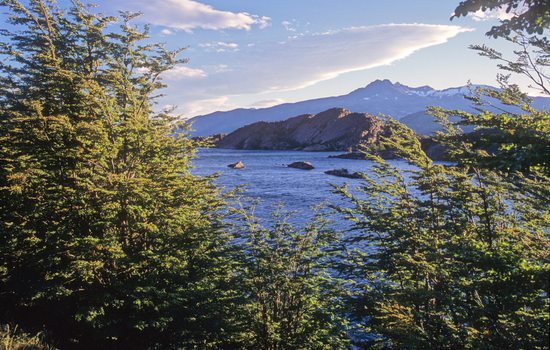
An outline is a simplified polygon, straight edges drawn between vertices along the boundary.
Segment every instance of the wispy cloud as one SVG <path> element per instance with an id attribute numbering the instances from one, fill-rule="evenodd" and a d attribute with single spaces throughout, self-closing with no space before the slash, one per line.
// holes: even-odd
<path id="1" fill-rule="evenodd" d="M 207 77 L 207 73 L 201 69 L 188 67 L 183 65 L 179 65 L 168 71 L 163 73 L 163 78 L 167 80 L 175 81 L 185 79 L 198 79 Z"/>
<path id="2" fill-rule="evenodd" d="M 228 96 L 222 96 L 206 99 L 195 100 L 185 104 L 185 108 L 178 109 L 180 113 L 185 117 L 183 118 L 189 118 L 193 116 L 200 115 L 208 113 L 212 111 L 221 110 L 228 110 L 233 109 L 238 107 L 238 106 L 230 102 Z"/>
<path id="3" fill-rule="evenodd" d="M 296 29 L 293 23 L 290 21 L 284 20 L 286 21 L 282 21 L 281 24 L 285 29 L 286 30 L 291 32 L 295 32 L 296 30 Z"/>
<path id="4" fill-rule="evenodd" d="M 201 47 L 205 49 L 205 51 L 226 52 L 226 51 L 235 52 L 239 50 L 239 45 L 236 43 L 231 43 L 219 41 L 217 42 L 211 42 L 199 44 L 199 47 Z"/>
<path id="5" fill-rule="evenodd" d="M 470 30 L 459 26 L 416 24 L 389 24 L 375 26 L 350 28 L 318 34 L 300 36 L 282 43 L 258 45 L 239 51 L 239 63 L 229 67 L 230 71 L 214 74 L 203 82 L 212 93 L 219 93 L 224 95 L 233 94 L 254 93 L 278 90 L 288 90 L 306 87 L 348 72 L 357 71 L 385 65 L 406 57 L 418 50 L 443 43 L 460 33 Z"/>
<path id="6" fill-rule="evenodd" d="M 471 14 L 472 19 L 476 21 L 485 21 L 493 19 L 504 20 L 512 18 L 514 15 L 510 12 L 506 12 L 506 10 L 504 9 L 500 9 L 496 10 L 490 11 L 485 11 L 479 10 Z"/>
<path id="7" fill-rule="evenodd" d="M 180 84 L 171 84 L 168 92 L 173 103 L 183 104 L 181 109 L 191 116 L 200 110 L 201 114 L 232 106 L 234 100 L 242 100 L 243 96 L 279 91 L 297 90 L 338 76 L 345 73 L 364 70 L 390 64 L 406 57 L 421 49 L 444 43 L 459 34 L 471 30 L 460 26 L 417 24 L 387 24 L 374 26 L 349 28 L 322 33 L 301 35 L 282 43 L 258 43 L 254 46 L 244 46 L 232 56 L 232 60 L 224 63 L 223 69 L 219 69 L 214 66 L 201 66 L 205 74 L 198 74 L 201 78 L 193 81 L 193 89 L 186 89 Z M 259 101 L 256 106 L 268 105 L 268 101 Z M 218 96 L 224 96 L 223 102 Z M 263 99 L 259 95 L 257 100 Z"/>
<path id="8" fill-rule="evenodd" d="M 250 106 L 250 107 L 257 108 L 263 108 L 270 107 L 276 105 L 281 104 L 285 102 L 285 100 L 277 98 L 276 99 L 272 99 L 262 100 L 256 102 L 251 105 Z"/>
<path id="9" fill-rule="evenodd" d="M 198 28 L 215 30 L 228 29 L 236 29 L 249 30 L 254 26 L 264 28 L 270 25 L 270 17 L 250 14 L 246 12 L 235 12 L 220 10 L 206 4 L 192 0 L 135 0 L 124 4 L 126 8 L 142 12 L 145 21 L 153 24 L 186 31 L 191 31 Z M 116 0 L 115 1 L 122 2 L 122 0 Z"/>
<path id="10" fill-rule="evenodd" d="M 480 10 L 470 14 L 471 18 L 476 21 L 485 21 L 494 19 L 501 20 L 508 20 L 515 16 L 523 13 L 529 8 L 523 3 L 515 9 L 511 8 L 508 12 L 507 10 L 507 6 L 503 6 L 492 10 L 488 10 L 484 11 Z"/>

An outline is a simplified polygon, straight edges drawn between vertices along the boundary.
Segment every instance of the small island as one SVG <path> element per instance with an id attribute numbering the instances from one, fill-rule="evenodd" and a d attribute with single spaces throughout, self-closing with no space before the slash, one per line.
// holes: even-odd
<path id="1" fill-rule="evenodd" d="M 217 148 L 244 150 L 290 150 L 313 151 L 336 151 L 347 152 L 333 157 L 348 159 L 366 159 L 365 154 L 361 149 L 369 149 L 376 155 L 384 159 L 396 159 L 397 157 L 393 150 L 380 147 L 382 137 L 391 137 L 391 132 L 387 125 L 379 118 L 366 113 L 355 113 L 343 108 L 333 108 L 317 114 L 307 114 L 276 122 L 258 122 L 242 127 L 227 135 L 217 135 L 211 140 Z M 430 157 L 435 160 L 446 160 L 446 150 L 444 146 L 438 144 L 430 137 L 419 137 L 422 146 Z"/>

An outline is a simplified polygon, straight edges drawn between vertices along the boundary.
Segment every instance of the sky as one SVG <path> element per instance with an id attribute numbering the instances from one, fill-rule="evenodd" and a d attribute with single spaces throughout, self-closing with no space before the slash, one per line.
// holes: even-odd
<path id="1" fill-rule="evenodd" d="M 189 62 L 165 73 L 163 77 L 168 87 L 162 92 L 166 95 L 159 102 L 158 109 L 174 107 L 174 112 L 186 118 L 221 110 L 240 108 L 260 108 L 282 103 L 345 94 L 378 79 L 385 79 L 411 86 L 428 85 L 438 89 L 465 85 L 469 83 L 495 85 L 497 70 L 495 63 L 477 55 L 467 46 L 483 43 L 504 51 L 510 50 L 503 41 L 487 38 L 484 34 L 506 12 L 478 13 L 468 17 L 450 20 L 451 15 L 460 0 L 276 0 L 95 0 L 99 12 L 114 13 L 120 10 L 139 11 L 143 13 L 138 21 L 151 24 L 151 40 L 165 43 L 170 48 L 187 47 L 182 56 L 189 58 Z M 519 84 L 526 88 L 528 83 L 518 80 Z"/>

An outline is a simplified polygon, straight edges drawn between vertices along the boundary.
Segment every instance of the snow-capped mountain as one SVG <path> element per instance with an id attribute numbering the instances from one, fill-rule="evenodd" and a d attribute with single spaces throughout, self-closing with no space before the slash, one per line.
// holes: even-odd
<path id="1" fill-rule="evenodd" d="M 314 114 L 336 107 L 346 108 L 350 111 L 375 115 L 383 114 L 401 120 L 415 130 L 424 134 L 429 133 L 438 128 L 438 124 L 434 122 L 432 118 L 423 113 L 430 106 L 439 106 L 444 108 L 474 111 L 470 100 L 463 98 L 471 92 L 468 86 L 437 90 L 428 86 L 412 87 L 386 80 L 376 80 L 365 87 L 353 91 L 346 95 L 309 100 L 293 103 L 287 103 L 267 108 L 255 109 L 238 109 L 199 116 L 190 119 L 194 136 L 205 136 L 229 133 L 243 126 L 260 121 L 278 121 L 304 114 Z M 550 109 L 550 98 L 538 97 L 534 99 L 534 107 Z"/>

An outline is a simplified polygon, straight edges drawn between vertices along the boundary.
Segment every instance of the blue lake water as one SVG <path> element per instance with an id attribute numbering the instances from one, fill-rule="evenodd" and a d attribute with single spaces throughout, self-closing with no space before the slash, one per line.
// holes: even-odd
<path id="1" fill-rule="evenodd" d="M 198 158 L 193 161 L 194 166 L 193 173 L 199 175 L 207 175 L 219 173 L 217 184 L 227 189 L 243 185 L 245 195 L 250 198 L 261 200 L 256 211 L 259 217 L 268 217 L 275 205 L 283 204 L 287 210 L 297 212 L 299 216 L 306 218 L 311 216 L 311 207 L 327 201 L 333 204 L 343 204 L 342 199 L 333 193 L 331 184 L 340 185 L 347 183 L 353 188 L 359 186 L 363 180 L 342 178 L 324 174 L 326 170 L 345 168 L 352 172 L 358 171 L 368 173 L 374 164 L 370 161 L 333 158 L 329 158 L 330 155 L 337 155 L 343 152 L 266 151 L 235 150 L 221 149 L 201 149 L 198 153 Z M 316 168 L 312 170 L 289 169 L 286 165 L 297 161 L 308 161 Z M 388 161 L 403 169 L 412 167 L 404 161 L 396 160 Z M 245 169 L 231 169 L 226 165 L 240 161 L 245 164 Z"/>

